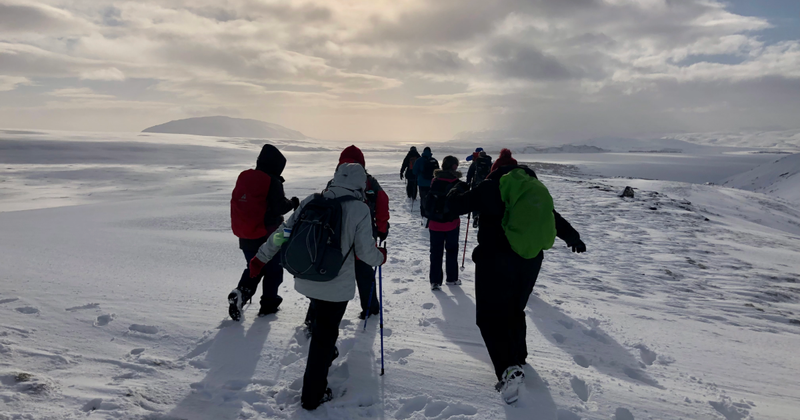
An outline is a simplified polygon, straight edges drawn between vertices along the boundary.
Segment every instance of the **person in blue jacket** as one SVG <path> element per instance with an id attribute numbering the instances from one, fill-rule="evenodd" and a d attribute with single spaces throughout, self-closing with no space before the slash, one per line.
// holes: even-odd
<path id="1" fill-rule="evenodd" d="M 434 177 L 434 171 L 439 169 L 439 163 L 432 155 L 431 147 L 425 147 L 421 156 L 416 161 L 413 168 L 413 172 L 416 177 L 420 195 L 420 209 L 422 217 L 425 217 L 425 213 L 423 205 L 426 196 L 430 189 L 432 181 Z"/>

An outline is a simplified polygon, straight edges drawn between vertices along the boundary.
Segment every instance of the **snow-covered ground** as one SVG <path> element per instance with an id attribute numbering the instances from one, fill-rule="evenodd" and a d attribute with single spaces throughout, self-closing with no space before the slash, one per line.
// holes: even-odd
<path id="1" fill-rule="evenodd" d="M 785 202 L 760 193 L 715 186 L 665 181 L 588 177 L 566 167 L 545 164 L 542 177 L 555 197 L 557 209 L 580 231 L 589 251 L 575 255 L 559 244 L 548 253 L 528 311 L 530 364 L 521 400 L 514 407 L 503 404 L 493 388 L 495 380 L 475 319 L 474 271 L 468 257 L 462 285 L 432 294 L 427 283 L 427 236 L 397 174 L 403 154 L 390 147 L 366 152 L 367 168 L 379 179 L 391 198 L 390 260 L 383 269 L 386 375 L 380 377 L 380 335 L 374 317 L 365 328 L 357 321 L 358 303 L 349 304 L 338 344 L 341 353 L 329 375 L 337 398 L 313 413 L 299 409 L 299 393 L 308 345 L 301 327 L 307 301 L 295 292 L 287 275 L 281 293 L 285 300 L 280 313 L 257 320 L 251 307 L 240 324 L 227 320 L 225 297 L 237 281 L 245 263 L 229 228 L 228 199 L 238 171 L 253 166 L 261 141 L 162 135 L 137 135 L 0 134 L 0 418 L 73 419 L 503 419 L 795 419 L 800 408 L 800 360 L 796 355 L 800 336 L 800 211 Z M 335 168 L 339 146 L 282 144 L 287 150 L 286 193 L 301 196 L 320 189 Z M 637 188 L 634 200 L 617 197 L 626 184 Z M 470 229 L 468 254 L 476 240 Z"/>
<path id="2" fill-rule="evenodd" d="M 759 166 L 749 171 L 734 176 L 724 181 L 723 185 L 731 187 L 770 194 L 800 204 L 800 154 L 793 154 Z"/>

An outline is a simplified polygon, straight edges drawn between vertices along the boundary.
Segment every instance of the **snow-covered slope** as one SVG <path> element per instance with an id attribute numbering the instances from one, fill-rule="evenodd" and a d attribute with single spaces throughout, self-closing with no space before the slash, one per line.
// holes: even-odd
<path id="1" fill-rule="evenodd" d="M 753 131 L 731 132 L 689 133 L 672 134 L 665 137 L 667 138 L 700 145 L 713 146 L 721 146 L 747 148 L 764 148 L 771 149 L 800 150 L 800 130 L 796 129 L 795 130 L 773 131 Z"/>
<path id="2" fill-rule="evenodd" d="M 730 178 L 723 182 L 723 185 L 736 188 L 766 193 L 780 197 L 800 204 L 800 154 L 794 154 L 782 158 L 776 161 L 761 165 L 751 170 Z"/>
<path id="3" fill-rule="evenodd" d="M 156 150 L 132 154 L 160 175 L 145 189 L 116 173 L 80 181 L 81 191 L 95 191 L 96 199 L 81 205 L 0 212 L 0 418 L 65 419 L 434 419 L 441 420 L 526 419 L 568 420 L 583 419 L 794 419 L 800 394 L 800 360 L 795 356 L 800 340 L 800 211 L 766 195 L 722 187 L 624 179 L 588 179 L 569 175 L 541 176 L 554 196 L 557 208 L 581 233 L 589 248 L 586 254 L 574 255 L 559 242 L 548 254 L 527 311 L 529 354 L 525 387 L 516 406 L 504 405 L 493 388 L 495 378 L 475 318 L 474 268 L 468 257 L 462 285 L 433 294 L 427 285 L 428 237 L 418 218 L 418 205 L 406 200 L 396 169 L 404 153 L 366 152 L 367 166 L 390 195 L 389 262 L 383 269 L 386 376 L 380 376 L 380 336 L 377 320 L 371 318 L 365 330 L 357 318 L 359 304 L 351 302 L 341 326 L 340 353 L 328 377 L 337 397 L 311 414 L 298 407 L 308 342 L 301 327 L 308 300 L 296 293 L 288 275 L 280 291 L 285 300 L 278 314 L 254 320 L 255 308 L 246 310 L 244 323 L 227 321 L 225 296 L 235 285 L 245 264 L 229 226 L 228 202 L 237 171 L 251 166 L 256 150 L 217 146 L 213 151 L 226 165 L 201 176 L 202 168 L 217 168 L 212 159 L 199 159 L 190 173 L 190 162 L 164 163 Z M 286 193 L 302 196 L 320 189 L 335 167 L 338 151 L 288 152 Z M 75 182 L 70 165 L 99 165 L 98 160 L 83 162 L 66 147 L 59 163 L 28 163 L 56 186 Z M 124 198 L 93 189 L 99 181 L 129 185 L 132 190 Z M 17 172 L 21 163 L 0 165 L 0 178 L 24 186 L 26 177 Z M 625 184 L 637 187 L 636 199 L 621 199 L 616 195 Z M 169 179 L 182 179 L 186 194 L 171 193 Z M 468 254 L 477 238 L 470 228 Z"/>
<path id="4" fill-rule="evenodd" d="M 298 131 L 292 130 L 279 125 L 251 119 L 243 119 L 220 116 L 211 117 L 202 117 L 177 120 L 144 129 L 143 132 L 150 133 L 190 134 L 195 135 L 226 137 L 244 137 L 278 139 L 293 139 L 302 140 L 308 138 Z"/>

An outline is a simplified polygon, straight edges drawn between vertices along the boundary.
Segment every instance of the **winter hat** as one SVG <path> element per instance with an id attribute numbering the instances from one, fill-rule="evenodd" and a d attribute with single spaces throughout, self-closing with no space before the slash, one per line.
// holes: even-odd
<path id="1" fill-rule="evenodd" d="M 491 168 L 492 172 L 502 167 L 512 165 L 517 165 L 517 161 L 512 157 L 512 153 L 508 148 L 502 149 L 498 158 L 494 163 Z"/>
<path id="2" fill-rule="evenodd" d="M 432 152 L 430 147 L 425 147 L 423 150 L 423 152 Z"/>
<path id="3" fill-rule="evenodd" d="M 459 165 L 459 160 L 455 156 L 447 155 L 442 161 L 442 170 L 448 171 L 449 170 L 456 171 Z"/>
<path id="4" fill-rule="evenodd" d="M 410 151 L 417 151 L 416 147 L 415 146 L 411 146 L 410 149 Z"/>
<path id="5" fill-rule="evenodd" d="M 485 150 L 481 147 L 477 147 L 475 150 L 476 153 L 480 153 L 481 152 Z"/>
<path id="6" fill-rule="evenodd" d="M 340 156 L 339 161 L 339 165 L 346 163 L 355 163 L 359 164 L 363 167 L 365 167 L 365 161 L 364 156 L 362 152 L 357 146 L 351 145 L 343 150 Z"/>

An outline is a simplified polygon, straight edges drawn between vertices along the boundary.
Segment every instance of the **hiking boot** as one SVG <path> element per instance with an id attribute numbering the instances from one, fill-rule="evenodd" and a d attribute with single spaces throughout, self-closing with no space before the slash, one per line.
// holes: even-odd
<path id="1" fill-rule="evenodd" d="M 479 224 L 479 220 L 478 216 L 475 216 L 473 220 L 473 228 L 477 229 Z"/>
<path id="2" fill-rule="evenodd" d="M 333 398 L 332 390 L 330 388 L 326 388 L 322 398 L 316 402 L 310 402 L 302 401 L 301 405 L 303 409 L 311 411 L 317 409 L 320 405 L 324 403 L 332 400 Z"/>
<path id="3" fill-rule="evenodd" d="M 431 290 L 434 291 L 440 291 L 442 287 L 441 288 L 441 284 L 433 283 L 431 285 Z"/>
<path id="4" fill-rule="evenodd" d="M 524 383 L 524 372 L 520 366 L 514 366 L 507 368 L 503 375 L 503 379 L 494 387 L 500 392 L 503 399 L 507 404 L 512 404 L 518 400 L 520 386 Z"/>
<path id="5" fill-rule="evenodd" d="M 241 319 L 243 302 L 242 295 L 241 291 L 236 287 L 228 296 L 229 310 L 229 315 L 233 321 L 238 321 Z"/>
<path id="6" fill-rule="evenodd" d="M 280 309 L 277 307 L 272 307 L 264 308 L 266 307 L 261 307 L 257 315 L 259 317 L 264 317 L 271 314 L 277 313 Z"/>
<path id="7" fill-rule="evenodd" d="M 280 296 L 275 297 L 277 298 L 272 299 L 262 300 L 260 309 L 257 317 L 263 317 L 267 315 L 276 313 L 279 309 L 279 307 L 283 300 Z"/>
<path id="8" fill-rule="evenodd" d="M 369 310 L 369 316 L 372 316 L 378 314 L 380 310 L 379 306 L 378 308 L 374 308 Z M 362 310 L 359 315 L 359 319 L 363 320 L 366 319 L 367 315 L 367 312 Z"/>
<path id="9" fill-rule="evenodd" d="M 453 282 L 449 281 L 448 281 L 445 283 L 449 286 L 458 286 L 462 285 L 462 281 L 461 280 L 457 280 Z"/>

